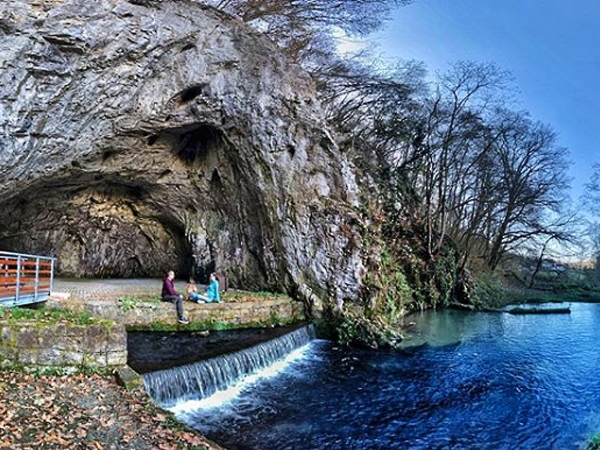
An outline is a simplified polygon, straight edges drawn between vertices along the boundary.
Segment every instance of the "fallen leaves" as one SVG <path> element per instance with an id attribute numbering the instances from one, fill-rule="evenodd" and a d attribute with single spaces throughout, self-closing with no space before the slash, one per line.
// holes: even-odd
<path id="1" fill-rule="evenodd" d="M 173 421 L 171 415 L 153 404 L 143 391 L 125 391 L 112 378 L 96 375 L 40 376 L 8 371 L 0 373 L 0 449 L 54 449 L 101 450 L 126 448 L 133 450 L 158 449 L 166 450 L 181 449 L 216 449 L 200 435 L 183 426 L 172 427 Z"/>

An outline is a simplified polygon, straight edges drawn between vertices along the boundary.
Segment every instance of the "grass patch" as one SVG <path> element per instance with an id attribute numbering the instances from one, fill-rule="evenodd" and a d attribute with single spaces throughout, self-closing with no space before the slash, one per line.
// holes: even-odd
<path id="1" fill-rule="evenodd" d="M 132 297 L 127 296 L 123 297 L 119 297 L 117 300 L 119 307 L 125 311 L 131 310 L 135 308 L 142 300 L 136 297 Z"/>
<path id="2" fill-rule="evenodd" d="M 244 302 L 266 300 L 273 300 L 289 298 L 289 296 L 283 293 L 277 293 L 262 291 L 257 292 L 241 291 L 232 291 L 230 290 L 223 294 L 222 293 L 222 298 L 227 299 L 227 301 L 238 302 Z"/>
<path id="3" fill-rule="evenodd" d="M 157 304 L 161 302 L 160 296 L 154 296 L 150 297 L 122 296 L 117 298 L 118 306 L 125 311 L 129 311 L 135 308 L 142 303 L 148 303 Z"/>
<path id="4" fill-rule="evenodd" d="M 14 307 L 12 308 L 0 308 L 0 319 L 10 322 L 29 321 L 35 321 L 41 323 L 57 323 L 64 322 L 77 325 L 90 325 L 112 323 L 112 321 L 95 317 L 84 311 L 80 312 L 74 312 L 66 310 L 45 307 L 32 309 L 28 308 Z"/>
<path id="5" fill-rule="evenodd" d="M 521 265 L 513 266 L 505 271 L 503 278 L 506 295 L 512 304 L 523 303 L 536 303 L 559 302 L 571 303 L 580 302 L 600 303 L 600 278 L 595 270 L 566 267 L 561 271 L 543 270 L 536 275 L 533 287 L 529 287 L 532 275 L 530 269 L 531 264 L 521 263 Z"/>

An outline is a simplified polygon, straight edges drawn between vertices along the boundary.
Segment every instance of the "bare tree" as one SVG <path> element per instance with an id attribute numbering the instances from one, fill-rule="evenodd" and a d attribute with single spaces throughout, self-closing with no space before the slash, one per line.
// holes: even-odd
<path id="1" fill-rule="evenodd" d="M 596 275 L 597 279 L 600 279 L 600 222 L 596 219 L 600 214 L 600 163 L 595 163 L 592 167 L 592 174 L 589 181 L 585 186 L 585 195 L 583 198 L 583 205 L 589 216 L 588 223 L 586 229 L 586 234 L 591 248 L 590 250 L 595 261 Z"/>
<path id="2" fill-rule="evenodd" d="M 528 242 L 538 244 L 549 237 L 553 241 L 566 240 L 568 233 L 560 233 L 552 217 L 559 211 L 564 199 L 563 194 L 568 185 L 565 175 L 567 150 L 556 144 L 556 136 L 551 127 L 532 121 L 526 113 L 509 111 L 502 105 L 509 75 L 491 64 L 458 63 L 429 90 L 425 86 L 422 66 L 407 64 L 399 70 L 383 75 L 363 66 L 342 65 L 335 76 L 328 75 L 324 98 L 329 106 L 332 120 L 348 137 L 365 169 L 369 170 L 380 183 L 390 204 L 401 203 L 404 210 L 412 205 L 424 219 L 428 253 L 433 256 L 440 251 L 448 237 L 455 241 L 464 265 L 472 255 L 486 260 L 490 268 L 495 268 L 505 254 Z"/>
<path id="3" fill-rule="evenodd" d="M 547 212 L 559 212 L 565 198 L 564 193 L 569 186 L 565 175 L 568 162 L 566 149 L 557 145 L 555 132 L 545 125 L 533 121 L 523 114 L 506 112 L 499 124 L 503 132 L 494 149 L 500 172 L 497 189 L 503 194 L 495 206 L 490 222 L 491 226 L 487 237 L 490 247 L 487 256 L 488 264 L 491 269 L 496 267 L 505 253 L 514 250 L 525 241 L 535 236 L 547 234 L 548 228 L 545 220 Z"/>
<path id="4" fill-rule="evenodd" d="M 424 214 L 427 226 L 427 246 L 430 254 L 436 253 L 441 247 L 448 232 L 453 228 L 455 233 L 466 225 L 463 216 L 471 204 L 477 203 L 478 199 L 473 197 L 477 186 L 482 187 L 477 175 L 481 172 L 476 170 L 490 148 L 490 134 L 486 122 L 487 111 L 499 106 L 501 97 L 496 94 L 501 89 L 505 89 L 510 75 L 492 64 L 477 64 L 469 62 L 458 62 L 451 67 L 450 71 L 440 77 L 430 99 L 426 102 L 427 118 L 424 138 L 420 143 L 424 150 L 418 153 L 424 155 L 424 159 L 420 165 L 419 180 L 424 203 Z"/>
<path id="5" fill-rule="evenodd" d="M 529 289 L 534 286 L 536 277 L 541 269 L 544 261 L 548 256 L 558 254 L 556 249 L 563 249 L 573 245 L 578 245 L 578 240 L 574 231 L 574 227 L 579 221 L 576 215 L 570 215 L 563 218 L 558 218 L 552 224 L 548 224 L 540 235 L 532 237 L 528 245 L 532 250 L 533 255 L 537 251 L 536 264 L 529 279 Z M 551 248 L 553 244 L 558 244 L 555 249 Z"/>
<path id="6" fill-rule="evenodd" d="M 472 255 L 486 260 L 489 267 L 494 269 L 505 255 L 527 242 L 545 247 L 548 243 L 567 238 L 557 231 L 550 217 L 560 209 L 566 182 L 566 150 L 557 145 L 554 131 L 549 127 L 533 121 L 524 113 L 510 111 L 504 107 L 511 75 L 491 64 L 459 62 L 431 83 L 426 83 L 423 65 L 412 62 L 400 63 L 393 71 L 340 59 L 334 52 L 333 31 L 340 30 L 347 34 L 364 36 L 380 27 L 392 8 L 408 4 L 412 0 L 206 0 L 212 5 L 236 15 L 265 33 L 292 55 L 307 64 L 318 83 L 331 122 L 345 140 L 343 146 L 353 152 L 361 166 L 380 184 L 380 190 L 390 210 L 412 208 L 412 216 L 423 218 L 428 253 L 432 257 L 442 249 L 447 238 L 451 238 L 461 253 L 464 265 Z"/>
<path id="7" fill-rule="evenodd" d="M 205 0 L 206 3 L 237 16 L 262 31 L 290 54 L 300 59 L 304 59 L 321 47 L 330 45 L 331 32 L 335 29 L 342 30 L 345 34 L 364 36 L 380 28 L 385 18 L 389 17 L 393 8 L 411 3 L 413 0 Z"/>

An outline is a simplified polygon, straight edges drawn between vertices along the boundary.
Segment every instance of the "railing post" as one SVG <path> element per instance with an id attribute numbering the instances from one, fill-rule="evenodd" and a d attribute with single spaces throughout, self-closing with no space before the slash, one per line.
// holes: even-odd
<path id="1" fill-rule="evenodd" d="M 36 300 L 38 299 L 39 281 L 40 260 L 39 256 L 36 258 L 35 271 L 34 294 L 34 299 Z"/>
<path id="2" fill-rule="evenodd" d="M 54 268 L 55 258 L 52 258 L 50 259 L 51 263 L 50 284 L 50 294 L 54 289 L 53 284 L 54 286 Z"/>
<path id="3" fill-rule="evenodd" d="M 16 289 L 16 296 L 15 301 L 19 303 L 20 297 L 20 289 L 21 269 L 21 264 L 22 256 L 18 254 L 17 258 Z"/>

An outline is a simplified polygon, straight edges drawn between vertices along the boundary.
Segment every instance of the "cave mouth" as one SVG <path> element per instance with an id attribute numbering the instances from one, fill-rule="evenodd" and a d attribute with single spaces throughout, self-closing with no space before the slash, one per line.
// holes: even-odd
<path id="1" fill-rule="evenodd" d="M 194 268 L 192 245 L 186 236 L 185 225 L 154 201 L 157 194 L 155 187 L 146 183 L 136 183 L 111 175 L 98 176 L 89 174 L 78 179 L 58 180 L 33 187 L 4 203 L 0 215 L 0 248 L 13 252 L 57 257 L 56 275 L 62 277 L 85 278 L 147 278 L 162 277 L 167 270 L 172 269 L 181 277 L 192 277 Z"/>
<path id="2" fill-rule="evenodd" d="M 201 124 L 193 129 L 180 134 L 176 149 L 176 152 L 179 158 L 188 164 L 192 164 L 197 161 L 205 157 L 211 149 L 218 147 L 221 141 L 221 132 L 216 128 L 208 124 Z"/>

